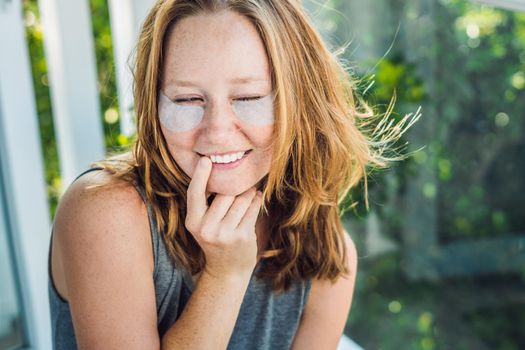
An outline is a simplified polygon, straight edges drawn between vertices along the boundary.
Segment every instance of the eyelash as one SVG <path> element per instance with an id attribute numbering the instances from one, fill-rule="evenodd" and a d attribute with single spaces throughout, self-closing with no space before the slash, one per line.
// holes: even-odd
<path id="1" fill-rule="evenodd" d="M 253 101 L 258 100 L 262 98 L 262 96 L 254 96 L 252 97 L 244 97 L 236 99 L 236 100 L 245 101 Z"/>
<path id="2" fill-rule="evenodd" d="M 186 98 L 184 99 L 175 99 L 174 102 L 177 103 L 184 103 L 198 101 L 203 99 L 197 98 Z"/>
<path id="3" fill-rule="evenodd" d="M 177 103 L 189 103 L 197 101 L 202 101 L 202 99 L 200 98 L 186 98 L 184 99 L 175 99 L 174 102 Z M 234 100 L 242 101 L 242 102 L 259 100 L 260 99 L 264 97 L 262 96 L 255 96 L 251 97 L 242 97 Z"/>

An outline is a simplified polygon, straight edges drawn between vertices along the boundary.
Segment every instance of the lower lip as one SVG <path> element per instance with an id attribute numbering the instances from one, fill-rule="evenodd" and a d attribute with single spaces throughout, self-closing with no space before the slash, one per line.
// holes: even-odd
<path id="1" fill-rule="evenodd" d="M 242 163 L 244 159 L 248 157 L 248 155 L 252 152 L 248 152 L 243 155 L 243 157 L 233 162 L 227 163 L 212 163 L 213 168 L 211 169 L 220 170 L 227 170 L 232 169 L 238 167 Z"/>

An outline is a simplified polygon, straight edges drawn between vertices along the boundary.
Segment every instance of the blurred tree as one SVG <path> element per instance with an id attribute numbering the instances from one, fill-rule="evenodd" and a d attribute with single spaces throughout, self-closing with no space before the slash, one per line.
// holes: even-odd
<path id="1" fill-rule="evenodd" d="M 415 110 L 415 106 L 423 105 L 423 119 L 432 117 L 431 139 L 423 132 L 425 148 L 406 161 L 394 164 L 390 171 L 373 173 L 369 183 L 371 209 L 380 215 L 380 232 L 400 241 L 400 251 L 371 257 L 359 231 L 351 233 L 360 246 L 361 258 L 355 301 L 346 332 L 367 349 L 525 349 L 525 338 L 520 331 L 525 326 L 515 310 L 523 310 L 524 279 L 514 272 L 482 277 L 465 275 L 459 280 L 437 278 L 432 281 L 412 281 L 402 272 L 407 263 L 400 232 L 412 223 L 406 223 L 406 205 L 426 205 L 407 198 L 407 188 L 419 172 L 429 172 L 436 175 L 416 189 L 435 204 L 436 218 L 425 223 L 427 227 L 434 226 L 441 245 L 465 240 L 471 242 L 525 233 L 525 219 L 523 215 L 525 183 L 525 158 L 520 154 L 524 146 L 525 116 L 525 14 L 485 6 L 464 0 L 428 0 L 422 1 L 378 0 L 371 2 L 329 0 L 321 4 L 312 2 L 311 11 L 325 37 L 334 47 L 349 46 L 343 58 L 360 79 L 360 90 L 380 115 L 385 112 L 394 91 L 398 93 L 395 118 Z M 356 191 L 353 196 L 360 201 L 357 209 L 345 218 L 353 222 L 367 215 L 360 192 Z M 415 240 L 424 240 L 429 233 L 419 226 Z M 511 258 L 502 252 L 492 264 L 498 265 Z M 410 136 L 423 133 L 416 123 Z M 415 43 L 413 39 L 421 37 L 427 40 Z"/>
<path id="2" fill-rule="evenodd" d="M 523 136 L 525 129 L 525 56 L 525 14 L 496 9 L 456 0 L 437 7 L 438 22 L 450 24 L 438 26 L 436 49 L 439 61 L 438 70 L 437 99 L 444 102 L 437 105 L 440 122 L 438 132 L 440 145 L 435 145 L 436 166 L 439 177 L 438 191 L 440 236 L 444 241 L 461 237 L 492 237 L 496 235 L 524 233 L 523 208 L 525 204 L 525 196 L 515 195 L 525 191 L 523 176 L 525 170 L 525 159 L 521 154 L 525 141 Z"/>

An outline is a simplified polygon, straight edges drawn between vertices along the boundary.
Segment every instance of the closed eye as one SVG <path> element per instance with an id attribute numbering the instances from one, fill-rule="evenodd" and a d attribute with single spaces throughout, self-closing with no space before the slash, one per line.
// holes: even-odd
<path id="1" fill-rule="evenodd" d="M 174 102 L 180 104 L 186 103 L 190 103 L 198 101 L 202 101 L 203 103 L 203 99 L 199 98 L 184 98 L 182 99 L 175 99 Z"/>
<path id="2" fill-rule="evenodd" d="M 253 101 L 258 100 L 264 97 L 262 96 L 255 96 L 251 97 L 243 97 L 235 99 L 238 101 Z"/>

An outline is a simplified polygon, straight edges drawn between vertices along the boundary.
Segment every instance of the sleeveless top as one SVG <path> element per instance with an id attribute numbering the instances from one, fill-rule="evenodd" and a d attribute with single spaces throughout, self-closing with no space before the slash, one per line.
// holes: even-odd
<path id="1" fill-rule="evenodd" d="M 295 280 L 288 291 L 279 294 L 272 291 L 271 281 L 258 279 L 254 276 L 264 263 L 262 258 L 257 264 L 253 272 L 242 303 L 227 349 L 234 350 L 266 349 L 270 350 L 289 349 L 291 345 L 299 324 L 300 318 L 310 290 L 311 280 Z M 146 200 L 145 192 L 140 186 L 137 190 L 146 204 L 153 247 L 154 266 L 153 279 L 155 288 L 157 315 L 157 328 L 161 338 L 180 316 L 192 293 L 194 286 L 190 271 L 175 266 L 170 257 L 163 238 L 157 231 L 153 212 Z M 48 293 L 50 306 L 53 349 L 60 350 L 72 350 L 77 348 L 73 324 L 69 304 L 57 292 L 51 273 L 51 265 L 52 231 L 48 259 Z M 82 173 L 77 178 L 92 170 L 100 170 L 100 168 L 92 168 Z"/>

